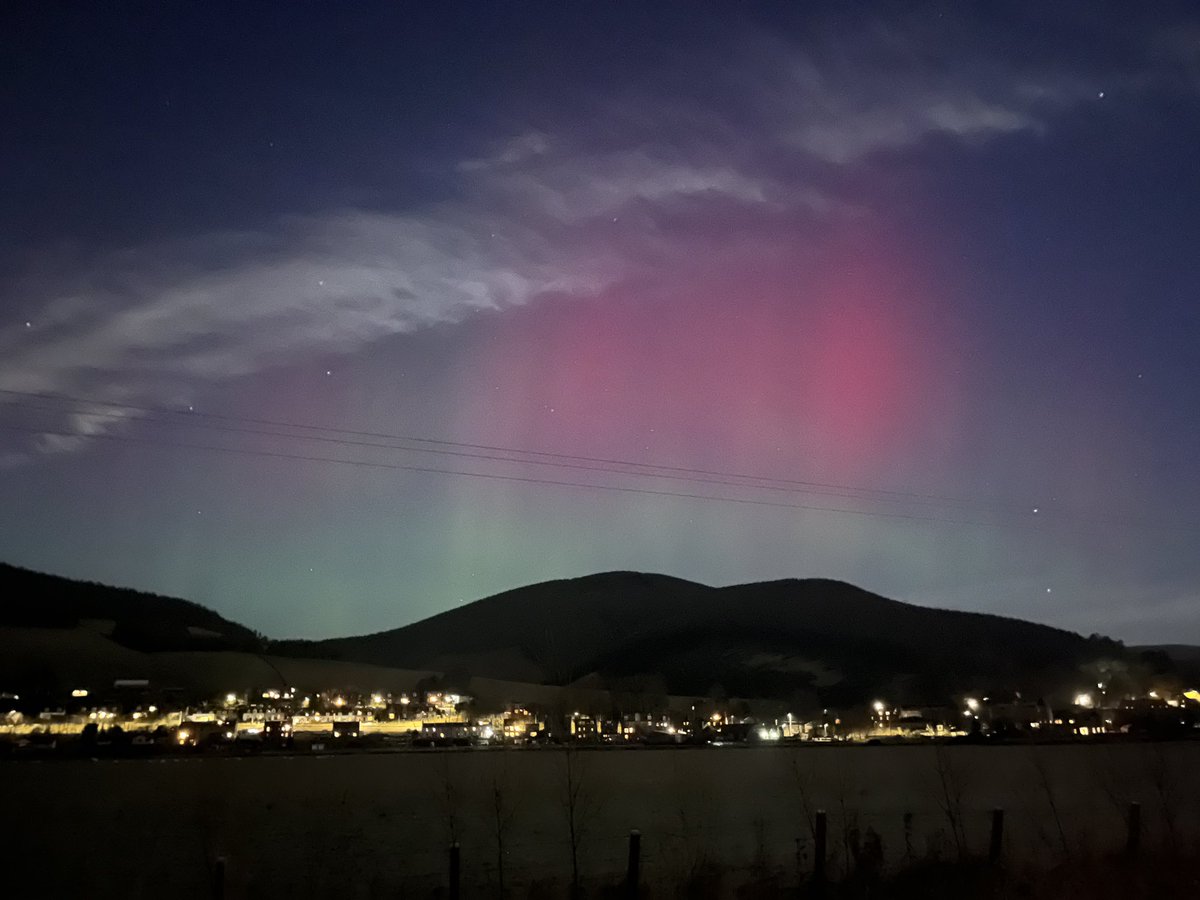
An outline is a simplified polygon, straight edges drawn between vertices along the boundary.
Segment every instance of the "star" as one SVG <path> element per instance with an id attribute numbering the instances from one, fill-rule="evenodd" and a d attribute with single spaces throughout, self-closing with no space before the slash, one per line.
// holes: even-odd
<path id="1" fill-rule="evenodd" d="M 323 280 L 318 280 L 318 286 L 322 286 L 322 288 L 325 284 L 325 281 Z"/>
<path id="2" fill-rule="evenodd" d="M 1037 515 L 1040 511 L 1038 507 L 1033 507 L 1032 512 Z"/>
<path id="3" fill-rule="evenodd" d="M 1046 593 L 1048 594 L 1052 593 L 1052 588 L 1047 587 L 1046 589 Z"/>
<path id="4" fill-rule="evenodd" d="M 1104 99 L 1105 95 L 1105 91 L 1100 91 L 1098 94 L 1098 99 Z"/>
<path id="5" fill-rule="evenodd" d="M 190 412 L 194 412 L 194 406 L 190 405 L 188 407 L 188 411 Z"/>
<path id="6" fill-rule="evenodd" d="M 331 376 L 331 370 L 326 370 L 325 373 L 326 376 Z"/>
<path id="7" fill-rule="evenodd" d="M 27 329 L 32 327 L 32 325 L 30 321 L 25 321 L 25 326 Z"/>

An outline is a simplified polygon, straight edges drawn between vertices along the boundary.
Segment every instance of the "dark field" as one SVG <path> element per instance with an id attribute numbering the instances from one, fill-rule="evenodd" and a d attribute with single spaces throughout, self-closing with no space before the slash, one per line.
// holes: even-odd
<path id="1" fill-rule="evenodd" d="M 794 889 L 812 868 L 812 813 L 827 809 L 830 877 L 869 879 L 987 854 L 991 809 L 1005 808 L 1004 864 L 1014 874 L 1067 866 L 1092 870 L 1125 846 L 1128 803 L 1141 802 L 1141 855 L 1190 853 L 1200 836 L 1200 743 L 1011 747 L 931 746 L 748 748 L 594 751 L 520 750 L 4 764 L 5 879 L 16 895 L 211 898 L 214 865 L 225 859 L 225 897 L 422 897 L 444 892 L 450 840 L 461 844 L 463 896 L 498 896 L 500 843 L 504 847 L 503 877 L 510 896 L 567 896 L 573 870 L 568 788 L 574 788 L 578 872 L 586 896 L 607 896 L 623 879 L 630 828 L 642 831 L 642 880 L 653 896 L 670 896 L 705 883 L 718 895 L 757 896 Z"/>

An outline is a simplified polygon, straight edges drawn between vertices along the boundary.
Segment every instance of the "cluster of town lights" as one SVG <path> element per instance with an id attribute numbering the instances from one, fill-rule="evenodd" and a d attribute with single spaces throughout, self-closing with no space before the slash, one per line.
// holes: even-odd
<path id="1" fill-rule="evenodd" d="M 418 692 L 410 694 L 329 690 L 301 697 L 293 687 L 222 692 L 196 707 L 175 707 L 161 714 L 155 705 L 103 706 L 108 695 L 93 685 L 62 692 L 79 702 L 37 714 L 42 722 L 61 717 L 57 732 L 113 729 L 135 721 L 134 733 L 148 732 L 157 723 L 165 741 L 189 747 L 206 747 L 221 740 L 245 743 L 291 740 L 297 732 L 320 733 L 345 740 L 412 733 L 414 742 L 452 743 L 535 740 L 558 731 L 522 708 L 470 713 L 471 698 L 447 691 Z M 1054 710 L 1040 699 L 992 698 L 979 693 L 959 697 L 959 703 L 926 708 L 907 707 L 879 697 L 865 706 L 870 718 L 858 714 L 845 726 L 832 710 L 803 723 L 793 715 L 767 722 L 724 709 L 692 705 L 692 716 L 653 715 L 605 716 L 576 710 L 570 717 L 569 738 L 580 741 L 681 743 L 695 739 L 715 744 L 796 740 L 867 740 L 884 738 L 961 736 L 970 733 L 1010 734 L 1027 729 L 1043 736 L 1058 727 L 1079 736 L 1106 735 L 1146 726 L 1129 723 L 1141 715 L 1167 716 L 1170 726 L 1200 724 L 1194 704 L 1200 704 L 1200 690 L 1167 691 L 1160 687 L 1137 695 L 1116 693 L 1102 679 L 1059 697 Z M 14 734 L 47 727 L 24 719 L 28 713 L 13 708 L 0 723 Z M 16 693 L 2 693 L 2 699 L 18 700 Z"/>

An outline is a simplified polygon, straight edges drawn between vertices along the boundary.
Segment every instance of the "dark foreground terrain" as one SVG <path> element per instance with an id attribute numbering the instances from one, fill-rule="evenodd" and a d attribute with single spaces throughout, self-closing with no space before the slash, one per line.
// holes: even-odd
<path id="1" fill-rule="evenodd" d="M 225 897 L 446 897 L 450 842 L 461 845 L 462 896 L 498 896 L 502 878 L 508 896 L 566 897 L 576 877 L 584 896 L 611 896 L 625 877 L 630 829 L 642 832 L 641 874 L 646 896 L 786 896 L 811 890 L 815 812 L 827 810 L 830 896 L 1160 897 L 1193 895 L 1194 865 L 1186 862 L 1200 838 L 1200 743 L 1108 746 L 972 747 L 968 746 L 763 748 L 598 752 L 553 750 L 4 764 L 5 880 L 16 896 L 213 897 L 213 874 L 223 866 Z M 992 810 L 1005 809 L 1001 863 L 986 865 Z M 1141 802 L 1138 853 L 1127 854 L 1129 807 Z"/>

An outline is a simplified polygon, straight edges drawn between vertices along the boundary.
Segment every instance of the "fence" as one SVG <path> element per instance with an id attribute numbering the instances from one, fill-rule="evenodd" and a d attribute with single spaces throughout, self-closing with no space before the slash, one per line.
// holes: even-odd
<path id="1" fill-rule="evenodd" d="M 902 814 L 899 825 L 904 842 L 889 855 L 879 830 L 854 811 L 832 816 L 822 808 L 814 811 L 810 822 L 799 823 L 792 864 L 783 863 L 759 834 L 755 856 L 739 864 L 709 856 L 701 846 L 684 846 L 703 831 L 664 833 L 644 841 L 642 831 L 633 828 L 623 839 L 624 870 L 617 869 L 613 835 L 592 836 L 589 871 L 532 876 L 510 872 L 506 883 L 502 860 L 496 861 L 496 846 L 467 846 L 457 841 L 448 844 L 443 871 L 410 872 L 400 891 L 406 895 L 424 894 L 456 900 L 469 896 L 585 896 L 637 898 L 685 893 L 689 896 L 720 896 L 725 890 L 766 895 L 783 893 L 818 897 L 836 883 L 875 884 L 906 871 L 940 864 L 1000 867 L 1006 866 L 1006 810 L 996 808 L 986 811 L 943 812 L 944 821 L 922 841 L 918 835 L 919 817 L 910 811 Z M 1143 845 L 1142 803 L 1133 800 L 1126 809 L 1123 838 L 1109 846 L 1087 848 L 1089 856 L 1121 856 L 1127 861 L 1136 861 Z M 212 865 L 212 898 L 225 900 L 227 860 L 219 856 Z M 523 849 L 542 848 L 550 859 L 556 854 L 565 858 L 569 839 L 554 842 L 523 843 Z M 1053 847 L 1053 863 L 1060 864 L 1085 848 Z M 986 821 L 986 838 L 978 848 L 970 839 Z"/>
<path id="2" fill-rule="evenodd" d="M 461 897 L 565 897 L 574 882 L 590 895 L 621 896 L 634 860 L 638 889 L 654 897 L 673 896 L 679 885 L 721 883 L 720 897 L 746 884 L 764 885 L 752 895 L 867 879 L 891 879 L 923 866 L 971 861 L 1011 871 L 1039 869 L 1114 855 L 1148 859 L 1165 850 L 1188 851 L 1200 833 L 1200 743 L 1116 747 L 898 747 L 654 750 L 613 753 L 554 751 L 3 763 L 8 822 L 7 878 L 28 878 L 40 896 L 209 898 L 338 896 L 344 898 L 449 896 L 452 879 Z M 458 844 L 453 868 L 449 847 Z"/>

